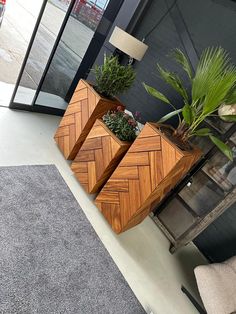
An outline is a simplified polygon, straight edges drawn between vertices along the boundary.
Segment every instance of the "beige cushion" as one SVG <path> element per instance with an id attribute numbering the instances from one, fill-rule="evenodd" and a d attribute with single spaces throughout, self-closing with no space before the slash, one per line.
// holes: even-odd
<path id="1" fill-rule="evenodd" d="M 219 263 L 207 265 L 197 266 L 194 271 L 196 278 L 199 291 L 201 297 L 206 310 L 208 314 L 230 314 L 236 312 L 236 256 L 223 263 Z"/>

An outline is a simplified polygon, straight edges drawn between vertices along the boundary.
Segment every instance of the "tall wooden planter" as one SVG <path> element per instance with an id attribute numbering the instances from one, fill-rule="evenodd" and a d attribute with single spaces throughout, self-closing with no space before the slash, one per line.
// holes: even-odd
<path id="1" fill-rule="evenodd" d="M 114 109 L 118 106 L 124 106 L 116 99 L 113 100 L 104 98 L 96 92 L 92 86 L 86 81 L 81 79 L 79 82 L 71 100 L 63 117 L 55 134 L 54 138 L 66 159 L 73 160 L 78 152 L 94 123 L 97 118 L 101 118 L 108 110 Z"/>
<path id="2" fill-rule="evenodd" d="M 110 176 L 115 169 L 129 147 L 132 143 L 119 140 L 105 125 L 102 120 L 98 119 L 95 123 L 82 146 L 74 160 L 71 166 L 71 168 L 75 174 L 76 178 L 77 178 L 88 193 L 94 193 L 98 192 Z"/>
<path id="3" fill-rule="evenodd" d="M 189 170 L 196 161 L 200 158 L 201 154 L 200 150 L 194 149 L 189 152 L 181 150 L 177 147 L 161 132 L 157 128 L 155 124 L 151 123 L 147 123 L 122 160 L 95 200 L 95 203 L 105 217 L 116 233 L 120 233 L 140 223 Z"/>

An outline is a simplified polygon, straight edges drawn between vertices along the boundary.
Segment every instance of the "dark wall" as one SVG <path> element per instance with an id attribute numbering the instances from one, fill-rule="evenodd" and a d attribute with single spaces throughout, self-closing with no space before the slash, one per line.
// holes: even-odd
<path id="1" fill-rule="evenodd" d="M 129 0 L 124 0 L 122 5 L 107 36 L 105 41 L 100 51 L 96 57 L 94 64 L 103 64 L 104 54 L 110 55 L 114 53 L 115 49 L 115 47 L 109 43 L 109 39 L 113 31 L 115 26 L 117 26 L 124 30 L 128 30 L 132 19 L 136 16 L 136 11 L 138 15 L 139 10 L 150 0 L 132 0 L 132 2 Z M 91 70 L 88 74 L 88 80 L 92 82 L 94 81 L 94 76 L 92 71 Z"/>
<path id="2" fill-rule="evenodd" d="M 182 0 L 178 2 L 181 13 L 182 14 L 195 48 L 198 54 L 206 47 L 212 45 L 216 46 L 219 45 L 229 51 L 233 60 L 236 62 L 236 3 L 230 0 L 200 0 L 196 1 L 190 0 Z"/>
<path id="3" fill-rule="evenodd" d="M 236 203 L 228 209 L 216 220 L 203 232 L 196 238 L 194 242 L 206 257 L 211 261 L 217 262 L 221 262 L 233 256 L 236 256 Z"/>
<path id="4" fill-rule="evenodd" d="M 125 103 L 128 109 L 132 111 L 138 110 L 142 113 L 144 121 L 153 121 L 158 119 L 165 113 L 169 111 L 169 106 L 153 99 L 146 94 L 142 86 L 142 82 L 145 82 L 156 87 L 161 91 L 167 94 L 177 107 L 181 107 L 182 103 L 175 93 L 161 81 L 156 72 L 156 64 L 157 62 L 169 69 L 179 72 L 179 67 L 167 56 L 173 48 L 179 48 L 184 50 L 188 55 L 194 67 L 198 58 L 205 47 L 212 46 L 216 46 L 220 45 L 228 50 L 233 60 L 236 62 L 236 3 L 229 0 L 220 1 L 204 0 L 178 0 L 173 8 L 159 26 L 144 41 L 150 46 L 144 58 L 141 62 L 136 62 L 134 66 L 137 72 L 137 79 L 134 85 L 126 95 L 120 97 Z M 133 33 L 135 37 L 142 39 L 152 28 L 175 1 L 157 0 L 151 1 L 151 3 L 143 18 L 139 23 Z M 187 77 L 183 76 L 183 77 L 188 85 Z"/>
<path id="5" fill-rule="evenodd" d="M 149 47 L 142 61 L 135 63 L 134 67 L 137 73 L 137 77 L 135 83 L 126 95 L 120 97 L 124 102 L 129 110 L 133 111 L 137 110 L 141 112 L 144 121 L 156 121 L 164 114 L 170 111 L 169 105 L 163 103 L 153 98 L 146 93 L 142 85 L 143 81 L 144 82 L 155 87 L 166 94 L 171 101 L 178 107 L 182 107 L 182 101 L 171 88 L 168 87 L 158 76 L 156 69 L 156 64 L 157 62 L 173 71 L 179 71 L 179 67 L 167 57 L 171 50 L 176 47 L 184 49 L 177 32 L 173 21 L 169 13 L 162 23 L 146 38 L 145 42 Z M 163 0 L 152 1 L 152 2 L 140 24 L 134 33 L 135 37 L 142 39 L 165 13 L 168 9 L 165 1 Z"/>
<path id="6" fill-rule="evenodd" d="M 144 41 L 149 47 L 146 54 L 141 62 L 135 62 L 134 67 L 137 73 L 137 78 L 135 83 L 131 89 L 124 95 L 119 96 L 129 110 L 142 112 L 143 121 L 157 121 L 163 114 L 168 113 L 170 109 L 168 105 L 154 99 L 147 95 L 142 85 L 142 82 L 152 85 L 167 95 L 177 108 L 182 106 L 182 101 L 171 88 L 167 87 L 158 76 L 156 69 L 156 62 L 171 70 L 178 72 L 188 87 L 188 82 L 187 77 L 183 74 L 178 66 L 167 56 L 173 48 L 180 48 L 187 54 L 194 68 L 203 49 L 209 46 L 216 46 L 220 45 L 228 50 L 233 60 L 236 62 L 236 4 L 230 0 L 176 0 L 136 0 L 132 2 L 128 0 L 124 4 L 114 23 L 129 32 L 132 30 L 132 34 L 140 40 L 151 30 L 174 3 L 176 3 L 164 19 Z M 144 7 L 146 3 L 147 8 L 141 19 L 138 22 L 135 28 L 129 24 L 130 18 L 138 8 L 138 5 Z M 101 65 L 104 52 L 109 54 L 113 52 L 115 48 L 108 43 L 111 31 L 100 53 L 97 58 L 96 63 Z M 92 80 L 91 74 L 88 78 Z"/>

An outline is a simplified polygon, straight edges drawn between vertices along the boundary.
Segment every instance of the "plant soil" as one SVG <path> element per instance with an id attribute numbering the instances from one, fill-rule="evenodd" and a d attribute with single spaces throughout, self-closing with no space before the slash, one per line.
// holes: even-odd
<path id="1" fill-rule="evenodd" d="M 101 97 L 106 98 L 110 100 L 115 100 L 115 97 L 110 95 L 105 94 L 107 93 L 102 93 L 98 91 L 97 86 L 95 86 L 93 85 L 94 90 L 98 93 Z"/>
<path id="2" fill-rule="evenodd" d="M 174 135 L 174 131 L 170 128 L 168 126 L 158 125 L 157 124 L 157 128 L 172 142 L 179 148 L 184 151 L 191 151 L 193 150 L 193 146 L 188 142 L 184 142 L 179 138 L 175 136 Z"/>

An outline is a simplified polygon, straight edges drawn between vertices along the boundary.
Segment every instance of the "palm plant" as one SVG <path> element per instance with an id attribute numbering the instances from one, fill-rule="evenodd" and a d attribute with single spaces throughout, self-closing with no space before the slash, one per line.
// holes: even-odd
<path id="1" fill-rule="evenodd" d="M 183 99 L 184 106 L 180 109 L 177 109 L 164 94 L 152 87 L 144 83 L 143 84 L 148 93 L 172 107 L 173 111 L 161 118 L 158 122 L 162 123 L 177 114 L 179 122 L 177 127 L 173 132 L 173 136 L 179 138 L 177 139 L 186 144 L 192 136 L 208 136 L 215 145 L 232 161 L 232 150 L 218 138 L 214 136 L 209 128 L 201 127 L 202 123 L 206 118 L 217 115 L 217 111 L 222 104 L 228 105 L 236 103 L 236 67 L 231 63 L 227 52 L 222 47 L 212 47 L 205 50 L 202 54 L 195 73 L 193 73 L 189 60 L 181 50 L 175 49 L 173 53 L 174 59 L 183 69 L 186 72 L 191 85 L 191 94 L 190 97 L 181 79 L 178 75 L 163 68 L 157 63 L 157 68 L 161 78 L 175 90 Z M 231 116 L 223 116 L 224 120 L 236 121 L 236 115 Z"/>

